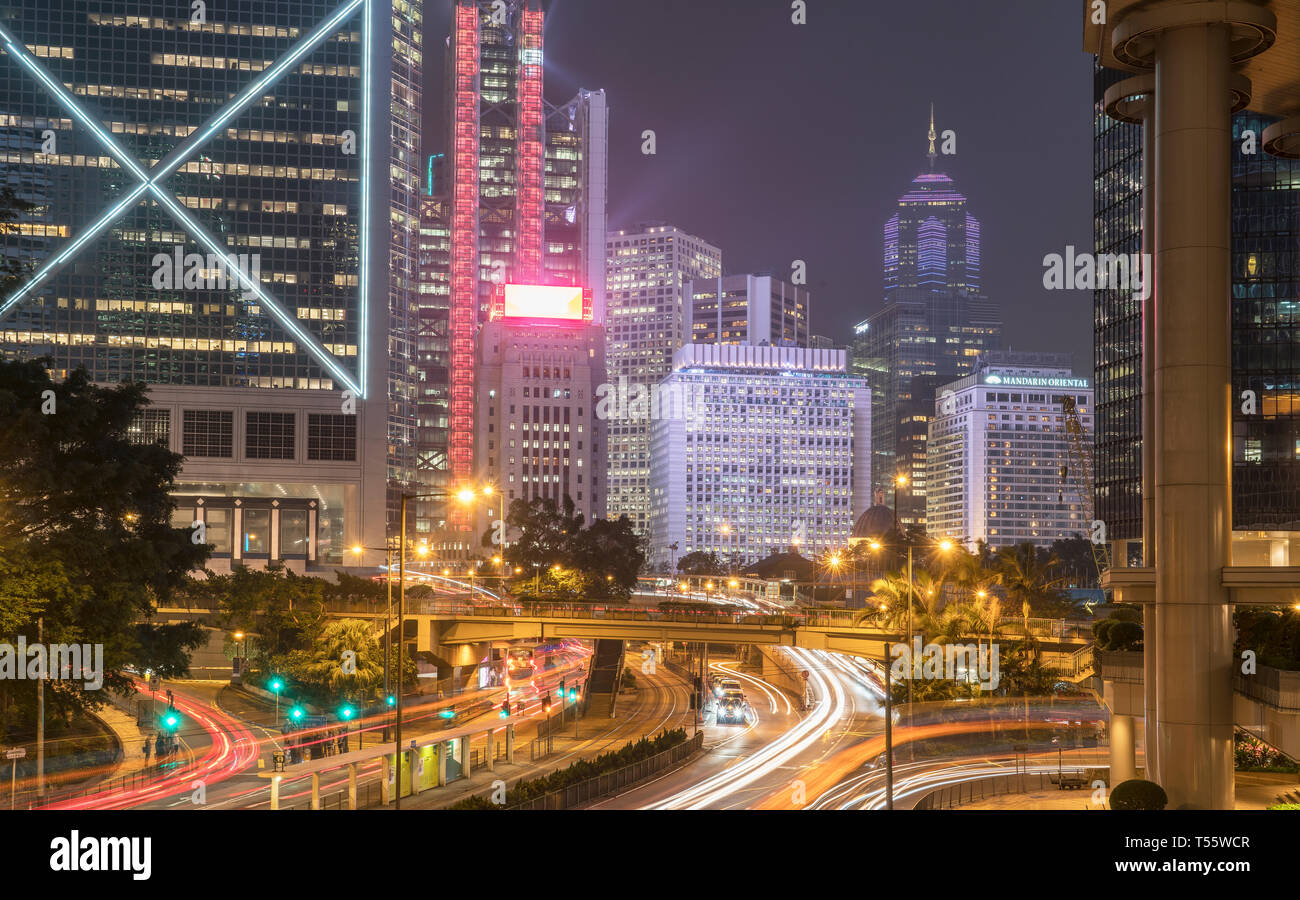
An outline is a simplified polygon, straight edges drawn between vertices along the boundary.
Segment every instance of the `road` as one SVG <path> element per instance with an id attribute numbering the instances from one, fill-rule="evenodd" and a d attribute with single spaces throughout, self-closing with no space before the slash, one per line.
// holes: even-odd
<path id="1" fill-rule="evenodd" d="M 705 752 L 697 761 L 634 790 L 595 805 L 607 809 L 733 809 L 754 807 L 773 794 L 788 793 L 794 805 L 806 792 L 806 776 L 844 748 L 883 728 L 878 701 L 866 680 L 853 677 L 854 664 L 834 654 L 786 648 L 800 668 L 807 669 L 817 701 L 805 715 L 798 708 L 798 698 L 757 677 L 740 673 L 736 665 L 718 661 L 713 668 L 741 680 L 754 713 L 747 725 L 717 725 L 707 718 Z"/>

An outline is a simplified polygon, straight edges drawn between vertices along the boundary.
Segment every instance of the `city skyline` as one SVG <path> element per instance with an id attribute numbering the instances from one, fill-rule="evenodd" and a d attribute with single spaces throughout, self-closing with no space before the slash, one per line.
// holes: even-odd
<path id="1" fill-rule="evenodd" d="M 582 88 L 605 90 L 610 111 L 609 230 L 614 231 L 648 221 L 666 221 L 724 250 L 726 274 L 766 271 L 788 279 L 795 259 L 807 263 L 807 285 L 816 305 L 810 330 L 846 347 L 854 325 L 884 305 L 882 268 L 875 248 L 902 184 L 929 170 L 927 133 L 932 102 L 937 131 L 956 131 L 956 156 L 940 155 L 935 168 L 952 176 L 977 203 L 983 227 L 983 292 L 1004 307 L 1007 347 L 1070 352 L 1076 371 L 1091 371 L 1091 297 L 1043 290 L 1043 255 L 1091 243 L 1091 192 L 1061 174 L 1089 165 L 1090 130 L 1076 108 L 1090 102 L 1088 60 L 1078 60 L 1069 39 L 1076 12 L 1066 4 L 1012 3 L 1023 26 L 1054 37 L 1004 55 L 962 40 L 988 23 L 978 5 L 944 0 L 921 31 L 905 8 L 840 6 L 833 11 L 811 8 L 807 26 L 791 27 L 788 9 L 773 8 L 767 16 L 743 0 L 697 5 L 672 0 L 649 7 L 584 0 L 559 0 L 547 13 L 546 95 L 555 102 Z M 981 87 L 1014 77 L 1023 65 L 1041 70 L 1045 77 L 1020 84 L 1020 108 L 1036 110 L 1031 121 Z M 786 48 L 790 61 L 770 72 L 755 66 L 744 50 L 748 41 Z M 864 103 L 856 89 L 868 72 L 890 79 L 891 90 Z M 585 33 L 622 34 L 632 30 L 640 36 L 635 43 L 586 44 Z M 446 12 L 431 3 L 425 19 L 429 34 L 444 35 Z M 655 130 L 657 154 L 642 155 L 642 132 Z M 442 49 L 440 39 L 426 44 L 431 72 Z M 1027 185 L 1046 185 L 1053 199 L 1044 205 Z M 1012 34 L 993 30 L 987 40 L 1013 42 Z M 886 34 L 916 35 L 915 42 L 883 39 Z M 426 90 L 426 116 L 438 106 Z"/>
<path id="2" fill-rule="evenodd" d="M 356 810 L 1074 810 L 1096 835 L 1081 843 L 1037 815 L 1023 849 L 1049 872 L 1238 872 L 1286 861 L 1278 820 L 1237 814 L 1225 835 L 1182 815 L 1142 838 L 1110 810 L 1300 810 L 1300 56 L 1300 0 L 938 0 L 927 6 L 822 0 L 254 0 L 169 6 L 150 0 L 0 0 L 0 734 L 12 810 Z M 98 835 L 79 823 L 48 842 L 50 870 L 151 873 L 151 858 L 199 870 L 216 838 L 174 827 L 160 837 Z M 391 887 L 366 843 L 392 829 L 363 828 L 334 868 L 363 870 L 370 891 Z M 685 846 L 721 881 L 735 868 L 711 833 Z M 508 818 L 453 850 L 523 846 Z M 577 851 L 608 858 L 637 834 L 614 833 Z M 383 849 L 403 886 L 409 833 Z M 819 865 L 842 862 L 810 816 Z M 508 886 L 546 887 L 549 871 Z"/>

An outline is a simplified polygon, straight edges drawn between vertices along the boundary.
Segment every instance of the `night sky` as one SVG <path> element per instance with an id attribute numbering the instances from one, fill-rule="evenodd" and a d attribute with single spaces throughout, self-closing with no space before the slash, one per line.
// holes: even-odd
<path id="1" fill-rule="evenodd" d="M 1003 308 L 1005 344 L 1017 349 L 1071 351 L 1077 372 L 1092 369 L 1091 295 L 1084 292 L 1048 292 L 1042 288 L 1044 254 L 1091 247 L 1091 57 L 1082 51 L 1080 5 L 1066 0 L 932 0 L 882 3 L 875 0 L 808 0 L 808 25 L 792 25 L 789 0 L 551 0 L 546 29 L 545 95 L 555 103 L 570 99 L 578 88 L 605 89 L 610 109 L 609 229 L 649 220 L 666 220 L 721 247 L 726 273 L 765 270 L 789 276 L 792 259 L 807 261 L 813 332 L 847 343 L 853 324 L 881 306 L 881 229 L 911 179 L 925 170 L 929 103 L 935 103 L 937 131 L 956 130 L 957 156 L 941 157 L 935 168 L 952 176 L 983 226 L 983 291 Z M 426 151 L 441 152 L 443 58 L 450 11 L 449 0 L 426 0 Z M 658 155 L 641 155 L 641 132 L 656 131 Z"/>

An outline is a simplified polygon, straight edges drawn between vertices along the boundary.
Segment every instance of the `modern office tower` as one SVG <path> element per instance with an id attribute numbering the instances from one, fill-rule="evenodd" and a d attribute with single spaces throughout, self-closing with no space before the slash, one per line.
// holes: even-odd
<path id="1" fill-rule="evenodd" d="M 395 497 L 413 478 L 414 415 L 408 330 L 413 291 L 420 118 L 421 5 L 393 0 L 270 2 L 173 8 L 126 0 L 106 9 L 69 0 L 15 0 L 0 23 L 8 51 L 0 60 L 4 181 L 33 206 L 13 233 L 0 235 L 4 252 L 33 263 L 28 280 L 0 303 L 0 347 L 10 357 L 50 356 L 57 376 L 82 365 L 97 382 L 146 381 L 153 404 L 137 426 L 140 441 L 161 441 L 187 457 L 177 487 L 180 525 L 203 520 L 215 567 L 281 560 L 300 571 L 314 564 L 373 563 L 383 555 L 343 556 L 350 545 L 382 546 Z"/>
<path id="2" fill-rule="evenodd" d="M 1294 212 L 1300 200 L 1300 163 L 1263 152 L 1243 153 L 1247 130 L 1259 137 L 1276 119 L 1247 110 L 1232 116 L 1232 333 L 1233 417 L 1232 519 L 1237 532 L 1300 532 L 1300 353 L 1291 323 L 1300 310 L 1300 225 Z M 1105 289 L 1094 292 L 1097 417 L 1095 456 L 1097 514 L 1111 539 L 1137 541 L 1142 538 L 1142 303 L 1131 290 Z M 1142 125 L 1118 121 L 1104 113 L 1104 91 L 1127 74 L 1095 66 L 1094 236 L 1097 253 L 1140 253 L 1143 172 Z M 1244 391 L 1254 391 L 1256 413 L 1243 412 Z M 1241 533 L 1233 539 L 1238 546 L 1251 542 Z"/>
<path id="3" fill-rule="evenodd" d="M 480 331 L 476 403 L 480 412 L 476 437 L 478 472 L 498 488 L 507 512 L 512 500 L 544 497 L 562 504 L 566 495 L 588 522 L 605 516 L 605 427 L 594 411 L 598 388 L 606 382 L 604 329 L 593 323 L 594 292 L 578 287 L 505 284 L 497 290 L 488 321 Z M 500 508 L 483 511 L 482 524 L 501 515 Z"/>
<path id="4" fill-rule="evenodd" d="M 900 525 L 917 525 L 925 523 L 928 427 L 940 387 L 972 371 L 977 356 L 1001 346 L 1001 320 L 996 305 L 983 298 L 963 291 L 912 289 L 895 291 L 887 306 L 854 328 L 853 374 L 866 378 L 873 391 L 872 468 L 873 485 L 892 499 L 896 490 Z M 906 475 L 906 485 L 896 488 L 895 477 Z"/>
<path id="5" fill-rule="evenodd" d="M 448 465 L 450 396 L 450 200 L 436 194 L 445 176 L 445 156 L 436 155 L 429 157 L 420 205 L 420 223 L 418 249 L 418 290 L 413 313 L 417 375 L 415 382 L 417 425 L 416 464 L 419 482 L 428 493 L 448 492 L 455 488 Z M 448 531 L 447 504 L 415 502 L 419 513 L 408 526 L 440 559 L 460 557 L 468 547 L 468 534 L 451 535 Z"/>
<path id="6" fill-rule="evenodd" d="M 980 360 L 973 373 L 941 387 L 929 425 L 926 523 L 929 536 L 951 538 L 973 549 L 979 540 L 996 549 L 1027 542 L 1046 547 L 1056 540 L 1090 533 L 1080 493 L 1084 488 L 1071 464 L 1064 406 L 1067 397 L 1072 398 L 1087 443 L 1091 442 L 1093 427 L 1093 393 L 1087 378 L 1074 376 L 1068 354 L 1012 352 L 992 352 Z"/>
<path id="7" fill-rule="evenodd" d="M 910 190 L 898 200 L 898 210 L 886 223 L 884 230 L 884 293 L 887 303 L 894 292 L 926 287 L 978 293 L 980 282 L 980 223 L 967 209 L 967 198 L 958 191 L 949 175 L 933 171 L 938 154 L 935 147 L 936 136 L 932 106 L 929 134 L 928 156 L 930 171 L 916 176 Z"/>
<path id="8" fill-rule="evenodd" d="M 609 233 L 606 243 L 606 359 L 610 382 L 624 392 L 649 391 L 672 372 L 672 357 L 685 341 L 684 298 L 687 284 L 694 279 L 715 279 L 722 273 L 721 251 L 704 240 L 665 223 L 653 223 Z M 615 419 L 606 423 L 609 449 L 608 474 L 608 517 L 628 516 L 637 532 L 645 535 L 648 525 L 650 464 L 648 427 L 646 422 Z"/>
<path id="9" fill-rule="evenodd" d="M 807 556 L 847 544 L 856 515 L 869 507 L 870 405 L 866 383 L 846 373 L 846 351 L 740 344 L 687 344 L 674 355 L 674 371 L 661 383 L 648 411 L 651 432 L 650 565 L 659 571 L 671 567 L 673 558 L 695 551 L 716 552 L 725 560 L 746 564 L 795 546 Z"/>
<path id="10" fill-rule="evenodd" d="M 603 90 L 581 90 L 573 99 L 557 107 L 546 102 L 544 262 L 546 284 L 579 285 L 592 291 L 594 324 L 603 325 L 606 319 L 606 266 L 608 123 L 606 100 Z"/>
<path id="11" fill-rule="evenodd" d="M 421 341 L 448 347 L 442 360 L 432 351 L 421 377 L 428 390 L 445 391 L 445 398 L 430 399 L 429 431 L 420 436 L 421 467 L 431 467 L 430 479 L 438 484 L 474 480 L 476 334 L 486 319 L 494 288 L 504 282 L 577 285 L 593 290 L 594 322 L 603 323 L 607 124 L 604 92 L 583 90 L 569 102 L 554 107 L 543 98 L 543 12 L 541 0 L 454 0 L 446 61 L 447 118 L 439 161 L 433 171 L 444 175 L 434 194 L 444 203 L 430 207 L 429 231 L 446 230 L 450 239 L 446 262 L 432 260 L 423 277 L 433 305 Z M 440 531 L 449 511 L 441 499 L 418 503 L 416 528 L 422 532 Z M 465 521 L 452 516 L 452 533 L 434 537 L 435 543 L 464 547 L 473 537 Z M 446 414 L 432 412 L 445 404 Z M 446 299 L 439 293 L 445 280 Z"/>
<path id="12" fill-rule="evenodd" d="M 924 525 L 926 512 L 926 439 L 938 387 L 971 372 L 976 356 L 1001 346 L 1001 317 L 996 305 L 980 294 L 980 225 L 950 177 L 933 170 L 938 157 L 932 110 L 928 154 L 930 171 L 917 176 L 884 228 L 884 307 L 854 327 L 852 371 L 868 380 L 873 397 L 872 476 L 874 487 L 892 497 L 897 489 L 898 518 L 902 525 Z M 907 479 L 904 487 L 896 487 L 901 475 Z"/>
<path id="13" fill-rule="evenodd" d="M 791 286 L 769 274 L 741 274 L 692 281 L 685 310 L 685 325 L 688 338 L 692 343 L 745 343 L 808 347 L 810 296 L 806 289 Z"/>

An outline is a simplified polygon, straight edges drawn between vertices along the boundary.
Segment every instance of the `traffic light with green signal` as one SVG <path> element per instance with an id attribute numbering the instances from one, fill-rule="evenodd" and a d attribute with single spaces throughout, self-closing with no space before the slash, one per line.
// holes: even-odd
<path id="1" fill-rule="evenodd" d="M 305 710 L 300 706 L 295 706 L 290 709 L 288 714 L 290 719 L 295 722 L 301 722 L 305 715 Z"/>
<path id="2" fill-rule="evenodd" d="M 168 709 L 161 717 L 161 726 L 169 733 L 174 733 L 179 727 L 181 723 L 181 716 L 173 709 Z"/>
<path id="3" fill-rule="evenodd" d="M 353 719 L 355 715 L 355 709 L 350 705 L 346 704 L 338 709 L 338 716 L 341 721 L 349 721 Z"/>
<path id="4" fill-rule="evenodd" d="M 501 708 L 500 715 L 501 718 L 508 718 L 510 714 L 510 703 L 508 699 L 503 701 Z"/>

